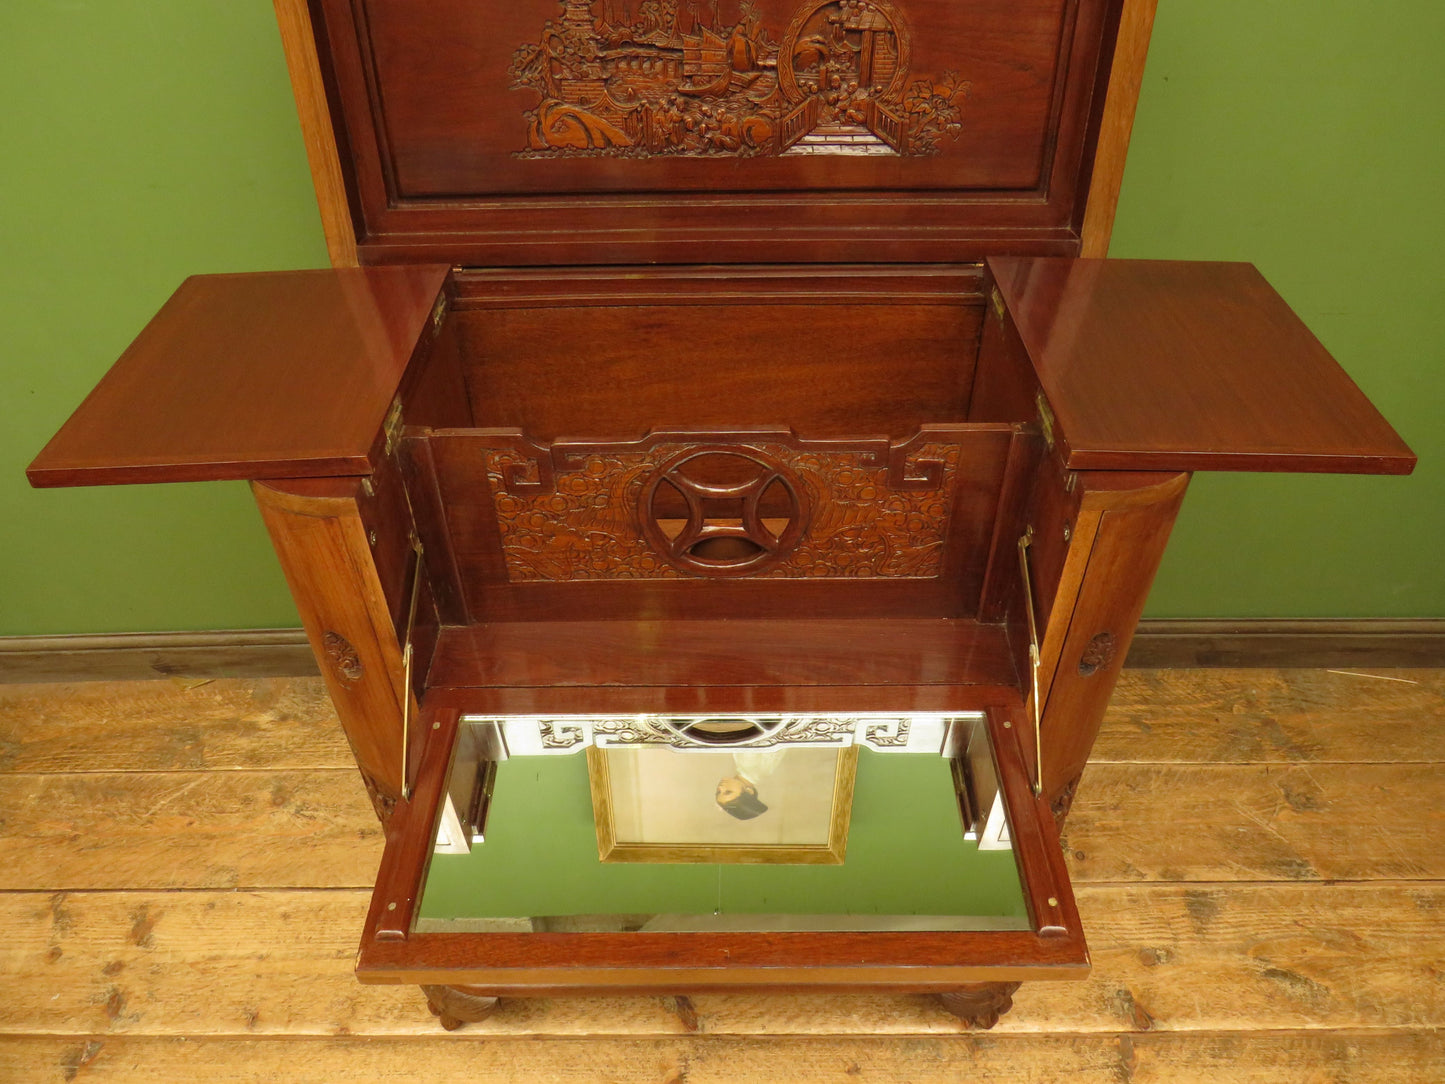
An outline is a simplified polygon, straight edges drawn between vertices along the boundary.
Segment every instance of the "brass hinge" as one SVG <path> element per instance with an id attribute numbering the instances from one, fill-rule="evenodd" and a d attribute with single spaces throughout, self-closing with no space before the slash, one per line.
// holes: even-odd
<path id="1" fill-rule="evenodd" d="M 1017 542 L 1018 556 L 1029 639 L 1030 701 L 1035 747 L 1035 770 L 1033 782 L 1033 791 L 1036 796 L 1042 794 L 1043 776 L 1043 765 L 1041 735 L 1041 682 L 1040 678 L 1041 656 L 1039 636 L 1033 598 L 1030 555 L 1034 534 L 1033 528 L 1030 524 Z"/>
<path id="2" fill-rule="evenodd" d="M 446 293 L 442 293 L 437 299 L 430 318 L 433 331 L 439 331 L 446 314 L 448 307 L 448 298 Z"/>
<path id="3" fill-rule="evenodd" d="M 404 425 L 401 400 L 398 396 L 393 401 L 388 411 L 383 426 L 385 456 L 391 457 L 400 439 Z"/>
<path id="4" fill-rule="evenodd" d="M 410 802 L 412 790 L 409 780 L 409 751 L 412 716 L 414 647 L 413 640 L 418 603 L 421 592 L 424 554 L 422 545 L 413 533 L 409 539 L 414 561 L 402 654 L 403 678 L 402 701 L 402 798 Z"/>
<path id="5" fill-rule="evenodd" d="M 1053 413 L 1043 392 L 1039 391 L 1036 396 L 1036 404 L 1040 429 L 1047 448 L 1052 451 L 1055 441 L 1055 419 Z"/>
<path id="6" fill-rule="evenodd" d="M 990 300 L 994 314 L 1001 322 L 1005 319 L 1006 311 L 1004 303 L 1000 292 L 996 286 L 991 291 L 990 296 Z"/>

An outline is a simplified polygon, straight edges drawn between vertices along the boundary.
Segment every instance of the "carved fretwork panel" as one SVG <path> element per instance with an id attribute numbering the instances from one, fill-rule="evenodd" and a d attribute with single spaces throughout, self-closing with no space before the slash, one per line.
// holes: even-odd
<path id="1" fill-rule="evenodd" d="M 627 444 L 535 446 L 519 438 L 483 450 L 508 579 L 514 582 L 744 576 L 809 579 L 930 578 L 941 575 L 963 449 L 945 432 L 923 434 L 907 442 L 808 442 L 789 435 L 714 437 L 659 435 Z"/>

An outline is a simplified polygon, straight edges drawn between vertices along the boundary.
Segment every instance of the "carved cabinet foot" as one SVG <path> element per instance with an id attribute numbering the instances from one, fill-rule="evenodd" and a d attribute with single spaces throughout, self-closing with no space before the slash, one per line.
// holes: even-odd
<path id="1" fill-rule="evenodd" d="M 968 1027 L 978 1029 L 991 1029 L 1012 1006 L 1012 994 L 1019 988 L 1020 982 L 1007 983 L 984 983 L 961 987 L 955 991 L 938 995 L 943 1007 L 964 1022 Z"/>
<path id="2" fill-rule="evenodd" d="M 499 998 L 474 992 L 475 988 L 465 986 L 425 985 L 420 988 L 426 996 L 430 1012 L 439 1019 L 441 1026 L 448 1031 L 453 1031 L 468 1023 L 480 1022 L 492 1014 L 498 1006 Z"/>

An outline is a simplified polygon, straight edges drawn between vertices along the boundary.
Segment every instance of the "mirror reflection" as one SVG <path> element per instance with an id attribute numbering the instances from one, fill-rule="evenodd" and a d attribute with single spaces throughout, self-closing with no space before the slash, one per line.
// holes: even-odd
<path id="1" fill-rule="evenodd" d="M 758 717 L 521 717 L 464 719 L 416 927 L 418 931 L 935 930 L 1028 929 L 1028 915 L 999 790 L 987 722 L 982 714 Z"/>

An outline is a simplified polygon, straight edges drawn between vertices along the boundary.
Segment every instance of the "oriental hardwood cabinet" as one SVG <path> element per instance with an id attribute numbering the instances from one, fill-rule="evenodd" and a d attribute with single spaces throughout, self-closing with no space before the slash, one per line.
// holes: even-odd
<path id="1" fill-rule="evenodd" d="M 334 269 L 189 278 L 29 468 L 35 486 L 248 479 L 388 842 L 357 967 L 363 981 L 418 983 L 445 1027 L 484 1017 L 500 996 L 759 989 L 930 991 L 970 1024 L 992 1026 L 1021 981 L 1084 975 L 1089 959 L 1057 839 L 1192 472 L 1211 469 L 1408 474 L 1415 458 L 1308 330 L 1250 265 L 1103 260 L 1152 13 L 1150 0 L 760 0 L 735 4 L 440 0 L 276 0 Z M 977 767 L 1003 813 L 1013 916 L 978 919 L 965 904 L 878 904 L 893 920 L 822 915 L 815 897 L 750 922 L 691 917 L 648 897 L 646 921 L 580 924 L 581 903 L 527 921 L 435 922 L 424 904 L 449 791 L 478 726 L 538 726 L 537 752 L 559 752 L 577 734 L 633 734 L 649 719 L 669 743 L 776 743 L 783 720 L 885 751 L 936 721 L 955 781 L 944 798 L 982 849 Z"/>

